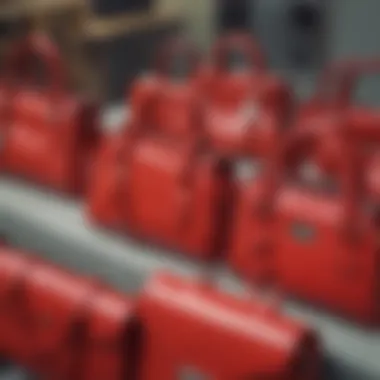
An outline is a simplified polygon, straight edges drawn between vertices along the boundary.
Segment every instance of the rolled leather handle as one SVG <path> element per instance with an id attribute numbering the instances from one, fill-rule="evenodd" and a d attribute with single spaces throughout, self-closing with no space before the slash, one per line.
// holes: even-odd
<path id="1" fill-rule="evenodd" d="M 176 59 L 182 59 L 187 66 L 188 70 L 188 76 L 192 76 L 196 74 L 200 66 L 201 60 L 201 56 L 200 52 L 196 47 L 196 46 L 186 39 L 181 37 L 177 37 L 168 39 L 160 48 L 156 57 L 156 61 L 155 68 L 158 73 L 163 76 L 167 78 L 171 76 L 173 67 L 172 66 L 175 62 Z"/>
<path id="2" fill-rule="evenodd" d="M 259 71 L 265 70 L 267 66 L 266 58 L 259 44 L 251 35 L 247 33 L 236 32 L 227 34 L 219 39 L 212 50 L 212 60 L 216 68 L 222 71 L 226 71 L 228 66 L 228 60 L 229 54 L 233 51 L 238 51 L 252 68 Z"/>
<path id="3" fill-rule="evenodd" d="M 5 63 L 3 73 L 6 91 L 13 92 L 13 78 L 16 76 L 26 81 L 29 80 L 27 66 L 29 66 L 33 57 L 37 57 L 43 62 L 48 78 L 48 89 L 52 101 L 57 100 L 63 93 L 66 86 L 67 76 L 60 53 L 57 47 L 49 37 L 43 33 L 37 32 L 29 35 L 14 46 L 5 58 Z"/>
<path id="4" fill-rule="evenodd" d="M 317 89 L 314 96 L 314 99 L 319 102 L 331 102 L 339 107 L 344 108 L 350 105 L 352 101 L 354 93 L 361 78 L 366 75 L 374 73 L 380 73 L 380 57 L 376 57 L 370 58 L 343 61 L 330 65 L 322 72 Z"/>

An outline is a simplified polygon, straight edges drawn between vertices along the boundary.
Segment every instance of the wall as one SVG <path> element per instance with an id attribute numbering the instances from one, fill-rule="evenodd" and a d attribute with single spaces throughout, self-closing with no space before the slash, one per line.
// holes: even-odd
<path id="1" fill-rule="evenodd" d="M 380 51 L 380 0 L 326 0 L 328 6 L 326 39 L 327 61 L 351 55 L 369 55 Z M 283 67 L 286 62 L 286 52 L 294 41 L 286 29 L 284 22 L 285 12 L 291 1 L 285 0 L 251 0 L 252 8 L 252 30 L 260 37 L 269 53 L 271 64 L 277 67 Z M 215 28 L 216 22 L 216 5 L 218 0 L 158 0 L 156 7 L 161 12 L 165 12 L 169 9 L 178 11 L 182 16 L 186 32 L 200 46 L 205 49 L 214 41 L 216 32 Z M 362 82 L 358 97 L 375 102 L 380 98 L 380 83 L 372 79 Z M 299 77 L 299 70 L 295 72 Z M 115 79 L 120 84 L 120 80 Z"/>
<path id="2" fill-rule="evenodd" d="M 332 30 L 330 44 L 330 55 L 332 59 L 348 57 L 359 55 L 363 56 L 380 55 L 380 1 L 376 0 L 334 0 L 332 4 L 331 22 Z M 360 81 L 356 95 L 356 99 L 369 103 L 380 105 L 380 80 L 379 75 L 368 75 Z"/>

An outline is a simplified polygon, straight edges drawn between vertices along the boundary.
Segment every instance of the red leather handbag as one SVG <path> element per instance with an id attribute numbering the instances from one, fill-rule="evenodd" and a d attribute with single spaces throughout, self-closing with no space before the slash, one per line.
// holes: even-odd
<path id="1" fill-rule="evenodd" d="M 40 262 L 27 276 L 25 287 L 25 294 L 26 304 L 24 308 L 27 317 L 27 321 L 23 329 L 29 351 L 25 357 L 17 358 L 16 362 L 20 363 L 42 377 L 66 380 L 67 379 L 78 379 L 80 367 L 82 363 L 86 336 L 86 328 L 88 321 L 88 305 L 96 291 L 95 283 L 85 278 L 78 277 L 63 271 L 59 268 Z"/>
<path id="2" fill-rule="evenodd" d="M 135 128 L 142 132 L 155 132 L 180 137 L 201 133 L 201 107 L 198 76 L 199 72 L 200 54 L 194 46 L 186 40 L 181 38 L 175 38 L 167 41 L 158 52 L 155 69 L 152 75 L 144 76 L 136 80 L 129 98 L 131 109 L 131 119 L 128 123 L 130 128 Z"/>
<path id="3" fill-rule="evenodd" d="M 245 234 L 251 231 L 251 240 L 242 234 L 235 237 L 235 244 L 230 253 L 230 263 L 241 273 L 249 277 L 250 273 L 247 267 L 261 266 L 262 262 L 269 259 L 272 271 L 272 277 L 282 289 L 301 298 L 317 303 L 348 317 L 364 323 L 375 324 L 380 321 L 379 296 L 380 277 L 378 271 L 379 253 L 377 236 L 378 232 L 378 216 L 370 212 L 362 200 L 360 163 L 361 159 L 348 138 L 341 135 L 339 149 L 341 153 L 338 160 L 326 162 L 325 158 L 318 162 L 325 139 L 311 130 L 307 130 L 290 136 L 282 155 L 281 165 L 274 165 L 274 171 L 268 175 L 264 210 L 261 229 L 255 229 L 260 220 L 250 222 L 247 216 L 245 220 Z M 299 172 L 310 157 L 330 177 L 328 182 L 320 174 L 313 184 L 311 179 L 301 178 Z M 269 226 L 261 244 L 266 250 L 261 251 L 251 242 L 258 238 L 265 226 Z M 250 210 L 254 210 L 254 205 L 246 202 L 244 206 Z"/>
<path id="4" fill-rule="evenodd" d="M 88 305 L 89 309 L 86 342 L 83 366 L 83 375 L 79 378 L 82 380 L 106 380 L 135 379 L 140 362 L 139 351 L 139 340 L 141 337 L 139 334 L 139 327 L 137 323 L 135 306 L 131 299 L 123 295 L 104 287 L 98 289 L 97 293 L 93 295 L 92 299 Z"/>
<path id="5" fill-rule="evenodd" d="M 154 277 L 144 289 L 138 302 L 138 313 L 146 333 L 142 347 L 143 361 L 141 376 L 142 380 L 190 378 L 211 378 L 227 380 L 237 379 L 266 378 L 295 380 L 318 379 L 319 353 L 317 340 L 312 331 L 287 317 L 262 301 L 243 296 L 240 298 L 216 289 L 212 286 L 195 280 L 188 280 L 169 274 L 161 274 Z"/>
<path id="6" fill-rule="evenodd" d="M 67 90 L 65 74 L 62 59 L 55 45 L 44 34 L 31 34 L 20 43 L 15 46 L 7 57 L 3 77 L 3 82 L 1 102 L 1 158 L 3 169 L 11 173 L 40 183 L 64 192 L 76 193 L 84 190 L 99 136 L 99 132 L 97 124 L 97 106 L 81 100 L 75 97 Z M 32 83 L 33 76 L 30 71 L 34 65 L 31 61 L 35 56 L 42 61 L 46 69 L 47 77 L 47 84 L 42 87 Z"/>
<path id="7" fill-rule="evenodd" d="M 230 155 L 263 155 L 274 149 L 274 145 L 282 131 L 287 125 L 287 121 L 291 111 L 292 95 L 289 87 L 280 79 L 268 71 L 263 54 L 256 41 L 246 34 L 234 33 L 221 38 L 214 48 L 212 55 L 212 65 L 203 70 L 200 80 L 206 100 L 205 109 L 205 135 L 212 148 L 223 154 Z M 230 55 L 239 57 L 238 66 L 234 61 L 231 68 Z"/>
<path id="8" fill-rule="evenodd" d="M 275 204 L 277 224 L 276 233 L 276 254 L 278 258 L 278 281 L 284 289 L 301 297 L 318 303 L 349 317 L 368 324 L 378 324 L 380 320 L 380 306 L 379 291 L 380 286 L 378 232 L 378 215 L 364 205 L 362 157 L 351 142 L 346 142 L 347 138 L 342 137 L 340 159 L 330 164 L 329 174 L 338 186 L 325 188 L 320 193 L 314 189 L 306 189 L 300 184 L 282 182 L 282 187 L 277 189 L 278 196 Z M 324 139 L 317 141 L 314 135 L 290 142 L 284 153 L 284 163 L 293 155 L 297 144 L 304 144 L 301 139 L 312 139 L 308 152 L 303 151 L 301 156 L 293 160 L 293 168 L 319 146 L 324 144 Z"/>
<path id="9" fill-rule="evenodd" d="M 198 257 L 205 257 L 219 253 L 224 235 L 223 230 L 227 222 L 226 212 L 230 195 L 228 165 L 214 155 L 205 151 L 193 140 L 180 140 L 158 135 L 131 137 L 125 135 L 121 137 L 111 137 L 100 152 L 89 196 L 89 213 L 91 218 L 101 224 L 126 231 L 140 237 Z"/>

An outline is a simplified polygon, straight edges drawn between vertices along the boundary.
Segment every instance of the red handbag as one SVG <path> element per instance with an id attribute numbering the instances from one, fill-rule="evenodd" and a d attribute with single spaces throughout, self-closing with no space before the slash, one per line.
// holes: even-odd
<path id="1" fill-rule="evenodd" d="M 201 105 L 198 78 L 200 55 L 196 48 L 186 40 L 181 38 L 169 39 L 161 48 L 156 58 L 156 66 L 152 75 L 144 76 L 137 79 L 128 98 L 131 108 L 131 119 L 128 123 L 129 127 L 144 132 L 151 132 L 162 133 L 178 137 L 185 137 L 189 135 L 201 133 Z"/>
<path id="2" fill-rule="evenodd" d="M 154 277 L 144 289 L 138 302 L 138 313 L 146 332 L 142 347 L 143 361 L 141 375 L 142 380 L 190 378 L 211 378 L 221 380 L 265 378 L 289 380 L 318 379 L 319 353 L 317 340 L 312 331 L 296 322 L 286 317 L 262 301 L 243 297 L 239 298 L 216 289 L 210 285 L 194 280 L 188 280 L 169 274 L 162 274 Z"/>
<path id="3" fill-rule="evenodd" d="M 106 380 L 135 379 L 140 362 L 139 351 L 139 339 L 141 339 L 134 304 L 128 297 L 103 287 L 98 289 L 97 293 L 93 295 L 91 301 L 88 305 L 89 309 L 85 351 L 83 365 L 83 375 L 79 378 L 82 380 Z"/>
<path id="4" fill-rule="evenodd" d="M 206 100 L 204 121 L 206 138 L 212 147 L 222 154 L 233 155 L 264 155 L 273 150 L 280 133 L 287 125 L 287 119 L 291 111 L 292 95 L 289 87 L 281 80 L 268 72 L 263 54 L 256 41 L 246 34 L 234 33 L 221 38 L 214 48 L 212 56 L 212 65 L 203 70 L 201 81 Z M 229 68 L 229 59 L 232 53 L 240 57 L 240 66 Z"/>
<path id="5" fill-rule="evenodd" d="M 86 331 L 88 320 L 88 305 L 97 290 L 96 284 L 92 281 L 67 273 L 56 267 L 40 262 L 27 276 L 25 287 L 25 295 L 26 303 L 24 308 L 27 319 L 23 329 L 29 350 L 24 357 L 15 358 L 17 362 L 44 378 L 55 379 L 78 379 L 83 358 L 83 350 L 85 349 Z"/>
<path id="6" fill-rule="evenodd" d="M 330 193 L 325 189 L 320 193 L 314 190 L 306 190 L 300 185 L 282 182 L 282 187 L 277 189 L 278 196 L 275 204 L 277 224 L 276 233 L 276 252 L 278 259 L 278 281 L 284 289 L 301 297 L 318 303 L 349 317 L 368 324 L 378 324 L 380 320 L 380 302 L 378 290 L 380 286 L 378 232 L 378 215 L 364 205 L 362 187 L 363 181 L 362 159 L 353 144 L 346 142 L 347 138 L 341 137 L 340 159 L 330 166 L 330 173 L 339 187 L 338 191 Z M 309 155 L 311 151 L 324 144 L 323 138 L 318 142 L 315 136 L 303 139 L 313 139 L 310 149 L 295 161 L 295 165 Z M 284 153 L 284 161 L 293 154 L 294 148 L 299 143 L 296 138 L 294 142 L 290 142 Z"/>
<path id="7" fill-rule="evenodd" d="M 89 102 L 82 101 L 70 94 L 66 88 L 66 78 L 61 57 L 55 45 L 44 34 L 32 34 L 14 47 L 8 56 L 3 74 L 4 80 L 0 107 L 1 125 L 1 158 L 3 169 L 10 173 L 32 180 L 64 192 L 70 193 L 83 191 L 86 185 L 88 175 L 99 136 L 99 132 L 97 124 L 97 107 Z M 39 58 L 45 66 L 48 78 L 46 86 L 37 86 L 31 82 L 32 77 L 31 70 L 33 66 L 32 60 L 35 56 Z"/>
<path id="8" fill-rule="evenodd" d="M 228 165 L 212 154 L 204 151 L 194 140 L 178 141 L 167 136 L 145 136 L 136 138 L 125 136 L 112 137 L 104 144 L 96 164 L 95 174 L 89 196 L 89 213 L 91 218 L 101 224 L 126 231 L 140 237 L 198 257 L 203 257 L 219 254 L 224 236 L 223 231 L 228 221 L 228 200 L 230 196 L 230 187 Z"/>
<path id="9" fill-rule="evenodd" d="M 246 276 L 251 275 L 249 267 L 259 266 L 269 261 L 272 272 L 271 276 L 282 289 L 301 298 L 317 303 L 348 317 L 365 323 L 374 324 L 378 323 L 380 314 L 378 291 L 380 285 L 378 269 L 379 255 L 377 239 L 377 216 L 370 213 L 361 200 L 360 158 L 347 137 L 340 136 L 339 160 L 327 162 L 325 157 L 319 162 L 320 152 L 324 147 L 324 137 L 328 142 L 329 136 L 320 137 L 309 129 L 290 136 L 282 155 L 281 164 L 273 165 L 273 171 L 269 173 L 262 200 L 264 206 L 261 220 L 245 219 L 244 233 L 252 235 L 250 239 L 237 229 L 234 246 L 230 253 L 230 261 L 234 268 Z M 310 188 L 311 180 L 294 176 L 310 156 L 334 181 L 334 187 L 330 182 L 318 180 L 319 188 L 315 188 L 315 182 Z M 246 202 L 244 206 L 250 210 L 254 210 L 254 205 Z M 269 226 L 266 234 L 262 238 L 260 234 L 265 226 Z M 252 241 L 263 239 L 261 245 L 253 245 Z M 266 250 L 259 250 L 263 245 Z M 258 223 L 264 224 L 257 228 Z M 240 216 L 244 212 L 240 209 Z"/>

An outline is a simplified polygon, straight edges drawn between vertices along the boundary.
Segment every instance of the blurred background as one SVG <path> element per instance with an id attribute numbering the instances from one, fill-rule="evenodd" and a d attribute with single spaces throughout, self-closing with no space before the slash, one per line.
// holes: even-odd
<path id="1" fill-rule="evenodd" d="M 126 86 L 137 73 L 150 67 L 156 43 L 169 33 L 178 32 L 185 33 L 206 51 L 220 32 L 230 29 L 245 29 L 255 34 L 266 51 L 272 67 L 283 71 L 297 82 L 301 76 L 300 92 L 308 91 L 309 86 L 304 84 L 306 78 L 310 76 L 328 60 L 355 55 L 371 55 L 379 50 L 378 36 L 380 32 L 379 14 L 380 1 L 374 0 L 184 0 L 0 0 L 0 20 L 1 52 L 5 51 L 12 39 L 32 28 L 42 29 L 52 34 L 65 54 L 73 86 L 104 101 L 119 101 L 125 93 Z M 369 100 L 374 99 L 374 92 L 378 86 L 374 86 Z"/>

